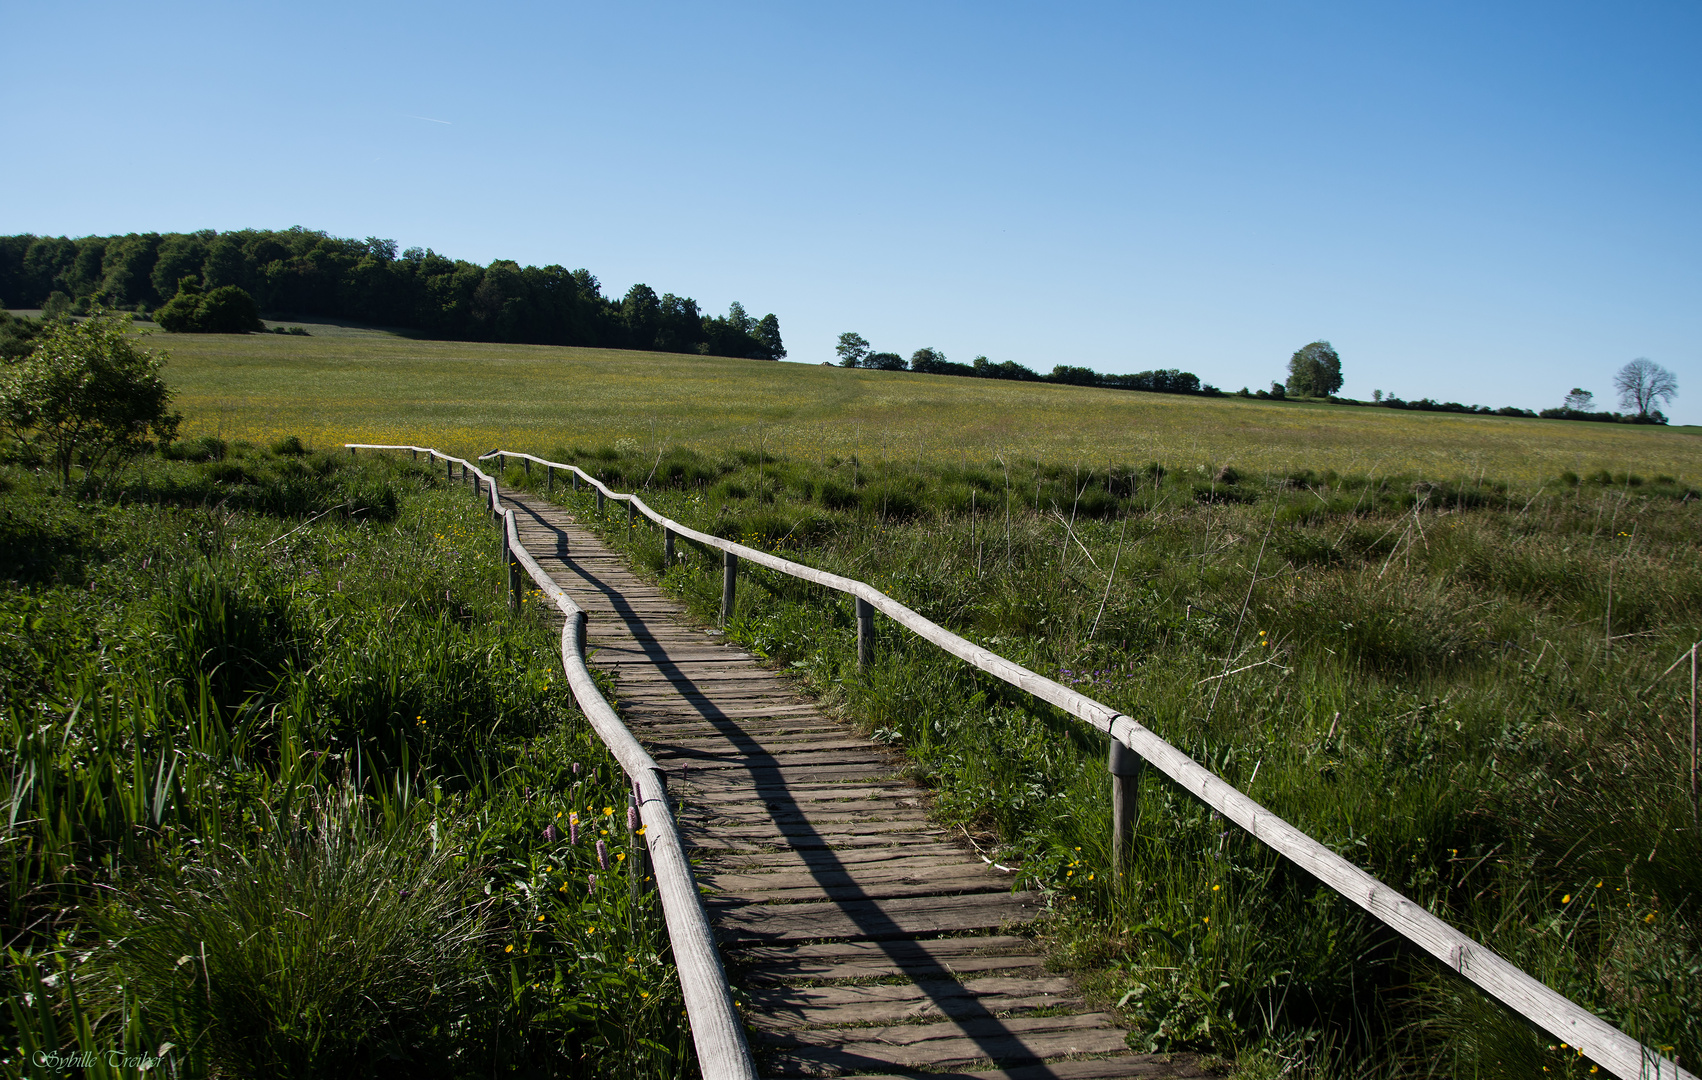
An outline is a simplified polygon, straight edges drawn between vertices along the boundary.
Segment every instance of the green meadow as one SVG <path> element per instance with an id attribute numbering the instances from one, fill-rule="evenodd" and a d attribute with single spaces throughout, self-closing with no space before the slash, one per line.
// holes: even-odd
<path id="1" fill-rule="evenodd" d="M 1584 476 L 1602 469 L 1702 483 L 1702 431 L 1440 414 L 1229 398 L 1203 398 L 631 351 L 416 340 L 374 330 L 309 323 L 310 336 L 151 334 L 148 346 L 171 354 L 167 372 L 187 421 L 186 432 L 264 443 L 292 433 L 319 447 L 347 441 L 427 443 L 454 452 L 480 452 L 498 446 L 611 445 L 628 438 L 650 453 L 673 443 L 707 449 L 746 449 L 817 461 L 836 455 L 870 461 L 1041 461 L 1087 467 L 1120 461 L 1277 473 L 1300 469 L 1375 476 L 1405 474 L 1440 479 L 1498 478 L 1524 490 L 1571 472 Z"/>
<path id="2" fill-rule="evenodd" d="M 1576 1001 L 1691 1068 L 1702 1053 L 1702 867 L 1688 669 L 1671 667 L 1702 634 L 1702 446 L 1697 431 L 1136 393 L 637 352 L 439 342 L 313 322 L 309 336 L 152 335 L 186 421 L 180 441 L 117 472 L 61 485 L 21 451 L 0 468 L 0 794 L 9 806 L 3 891 L 10 1006 L 0 1017 L 0 1074 L 23 1075 L 38 1048 L 171 1047 L 177 1075 L 431 1075 L 694 1076 L 668 951 L 654 909 L 623 873 L 622 781 L 558 678 L 555 638 L 534 607 L 508 612 L 492 529 L 465 489 L 405 455 L 342 454 L 343 441 L 529 451 L 572 462 L 691 525 L 869 581 L 944 626 L 1126 712 L 1338 852 Z M 859 669 L 850 605 L 793 579 L 746 568 L 728 632 L 870 737 L 905 752 L 940 820 L 1050 900 L 1036 930 L 1099 1006 L 1119 1012 L 1136 1050 L 1203 1052 L 1236 1077 L 1588 1077 L 1596 1069 L 1172 786 L 1148 777 L 1133 856 L 1112 866 L 1104 737 L 878 620 L 875 664 Z M 656 532 L 557 483 L 553 492 L 708 622 L 717 615 L 721 566 L 688 546 L 666 567 Z M 406 973 L 356 1001 L 342 969 Z M 543 486 L 543 470 L 508 469 L 508 488 Z"/>

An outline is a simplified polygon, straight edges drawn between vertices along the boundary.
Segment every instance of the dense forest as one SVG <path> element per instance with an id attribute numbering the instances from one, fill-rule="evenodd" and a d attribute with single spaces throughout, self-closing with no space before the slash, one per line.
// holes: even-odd
<path id="1" fill-rule="evenodd" d="M 736 301 L 726 316 L 705 316 L 694 299 L 635 285 L 619 300 L 603 296 L 598 279 L 587 270 L 526 266 L 500 259 L 484 267 L 415 247 L 399 253 L 394 240 L 339 238 L 299 227 L 281 231 L 253 230 L 69 238 L 22 235 L 0 237 L 0 302 L 15 308 L 44 308 L 82 313 L 99 304 L 148 314 L 173 299 L 187 278 L 208 292 L 232 285 L 252 295 L 262 313 L 275 318 L 332 318 L 406 329 L 441 339 L 627 348 L 775 360 L 786 355 L 775 315 L 755 319 Z"/>

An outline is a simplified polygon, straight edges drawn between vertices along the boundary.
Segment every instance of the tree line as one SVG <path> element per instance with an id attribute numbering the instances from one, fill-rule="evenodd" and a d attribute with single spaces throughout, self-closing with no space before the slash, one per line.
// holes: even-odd
<path id="1" fill-rule="evenodd" d="M 873 351 L 869 342 L 858 333 L 847 332 L 840 335 L 835 350 L 842 367 L 1032 382 L 1038 382 L 1151 392 L 1219 396 L 1223 391 L 1202 381 L 1193 373 L 1172 369 L 1145 371 L 1132 374 L 1103 374 L 1084 366 L 1056 365 L 1049 374 L 1042 374 L 1013 361 L 993 363 L 985 356 L 978 356 L 970 363 L 949 361 L 943 352 L 930 346 L 916 350 L 908 360 L 898 353 Z"/>
<path id="2" fill-rule="evenodd" d="M 771 360 L 786 356 L 776 315 L 754 318 L 736 301 L 725 315 L 705 315 L 695 300 L 636 284 L 620 299 L 603 296 L 600 281 L 588 270 L 527 266 L 499 258 L 485 267 L 416 247 L 398 253 L 394 240 L 340 238 L 300 227 L 289 229 L 71 237 L 0 236 L 0 304 L 81 315 L 100 306 L 148 314 L 180 296 L 209 297 L 221 289 L 236 288 L 251 296 L 258 310 L 277 318 L 332 318 L 400 328 L 439 339 L 626 348 Z M 186 300 L 178 309 L 204 307 L 200 300 Z"/>
<path id="3" fill-rule="evenodd" d="M 1369 406 L 1403 410 L 1476 415 L 1665 425 L 1668 419 L 1656 406 L 1678 395 L 1676 375 L 1647 358 L 1639 358 L 1622 367 L 1613 380 L 1626 413 L 1593 411 L 1593 393 L 1574 387 L 1560 407 L 1538 411 L 1514 406 L 1496 408 L 1423 398 L 1411 402 L 1375 389 L 1370 403 L 1336 396 L 1343 384 L 1340 355 L 1328 341 L 1318 340 L 1305 345 L 1291 356 L 1287 380 L 1272 383 L 1270 389 L 1251 392 L 1244 386 L 1237 396 L 1281 400 L 1292 397 L 1326 400 L 1334 404 Z"/>

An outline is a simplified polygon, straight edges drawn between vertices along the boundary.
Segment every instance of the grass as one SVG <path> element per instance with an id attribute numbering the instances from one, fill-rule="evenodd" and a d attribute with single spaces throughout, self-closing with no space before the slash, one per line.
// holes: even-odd
<path id="1" fill-rule="evenodd" d="M 614 350 L 424 341 L 358 328 L 309 323 L 313 337 L 154 334 L 147 344 L 172 354 L 165 373 L 190 421 L 186 431 L 265 443 L 293 432 L 322 447 L 344 442 L 419 442 L 457 453 L 480 453 L 500 445 L 608 444 L 629 439 L 647 453 L 675 443 L 716 450 L 743 449 L 820 462 L 828 458 L 978 464 L 998 454 L 1012 464 L 1039 461 L 1101 469 L 1111 460 L 1277 473 L 1303 469 L 1363 475 L 1413 474 L 1435 479 L 1496 478 L 1529 490 L 1569 470 L 1582 476 L 1603 468 L 1702 483 L 1702 431 L 1416 413 L 1310 404 L 1199 398 Z"/>
<path id="2" fill-rule="evenodd" d="M 24 467 L 0 467 L 0 836 L 0 923 L 7 952 L 0 1074 L 37 1076 L 38 1054 L 155 1055 L 173 1075 L 680 1076 L 694 1068 L 660 913 L 626 882 L 625 781 L 577 710 L 559 670 L 558 639 L 532 612 L 507 610 L 494 530 L 462 490 L 413 465 L 312 453 L 290 439 L 270 451 L 203 440 L 175 446 L 93 491 L 61 491 Z"/>
<path id="3" fill-rule="evenodd" d="M 794 460 L 760 453 L 533 446 L 556 460 L 573 461 L 684 522 L 868 580 L 947 627 L 1129 713 L 1312 835 L 1580 1003 L 1692 1067 L 1702 1054 L 1702 844 L 1689 791 L 1688 682 L 1659 674 L 1702 635 L 1701 499 L 1686 483 L 1607 474 L 1520 495 L 1504 482 L 1298 472 L 1235 478 L 1129 462 L 1108 471 L 1059 466 Z M 857 669 L 850 604 L 790 578 L 752 569 L 744 577 L 731 635 L 796 676 L 880 741 L 902 748 L 935 792 L 938 812 L 1050 896 L 1053 956 L 1130 1022 L 1138 1047 L 1218 1053 L 1245 1076 L 1586 1076 L 1592 1067 L 1168 784 L 1148 780 L 1133 863 L 1111 868 L 1104 737 L 880 622 L 876 665 Z M 720 603 L 720 561 L 688 549 L 681 565 L 663 569 L 658 536 L 612 507 L 603 531 L 708 619 Z M 557 497 L 591 518 L 592 501 L 557 487 Z"/>

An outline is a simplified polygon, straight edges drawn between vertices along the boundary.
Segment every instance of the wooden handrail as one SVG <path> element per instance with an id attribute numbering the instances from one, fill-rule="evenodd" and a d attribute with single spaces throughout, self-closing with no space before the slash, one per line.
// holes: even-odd
<path id="1" fill-rule="evenodd" d="M 635 494 L 616 492 L 579 467 L 500 449 L 480 456 L 479 460 L 513 458 L 567 471 L 593 486 L 600 497 L 624 502 L 667 531 L 755 564 L 850 595 L 952 655 L 1087 722 L 1124 745 L 1190 793 L 1450 967 L 1528 1021 L 1574 1047 L 1623 1080 L 1698 1080 L 1696 1075 L 1583 1008 L 1353 864 L 1233 787 L 1171 744 L 1126 715 L 950 632 L 867 583 L 821 570 L 685 526 L 653 510 Z"/>
<path id="2" fill-rule="evenodd" d="M 639 807 L 648 850 L 701 1071 L 705 1080 L 758 1080 L 755 1066 L 719 955 L 712 930 L 667 795 L 665 773 L 636 740 L 598 690 L 585 661 L 587 615 L 541 567 L 520 541 L 513 511 L 503 507 L 495 479 L 470 462 L 429 448 L 404 445 L 344 444 L 349 449 L 406 450 L 462 465 L 478 478 L 489 495 L 491 512 L 501 519 L 506 549 L 565 617 L 560 648 L 564 670 L 581 711 L 638 790 Z"/>

